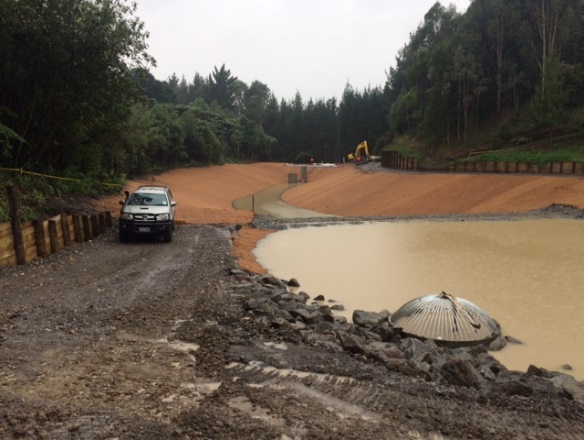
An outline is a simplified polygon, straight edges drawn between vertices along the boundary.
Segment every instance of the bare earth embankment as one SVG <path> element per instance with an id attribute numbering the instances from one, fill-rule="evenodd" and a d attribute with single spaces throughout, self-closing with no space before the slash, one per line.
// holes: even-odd
<path id="1" fill-rule="evenodd" d="M 509 371 L 481 348 L 448 350 L 394 333 L 383 314 L 364 315 L 364 322 L 353 325 L 333 316 L 328 306 L 312 305 L 305 295 L 290 293 L 280 280 L 242 271 L 235 266 L 261 272 L 251 253 L 256 241 L 271 231 L 254 228 L 252 212 L 236 211 L 230 205 L 235 199 L 287 181 L 288 173 L 301 170 L 279 164 L 255 164 L 178 170 L 131 184 L 129 189 L 144 183 L 169 184 L 178 202 L 178 225 L 172 244 L 146 240 L 120 245 L 115 229 L 89 242 L 66 248 L 62 252 L 24 266 L 0 268 L 0 439 L 298 439 L 494 439 L 584 439 L 584 388 L 571 378 L 532 366 L 528 373 Z M 520 212 L 562 203 L 584 209 L 584 179 L 575 177 L 434 175 L 392 173 L 369 165 L 358 170 L 350 166 L 335 168 L 309 167 L 309 182 L 284 194 L 287 203 L 345 217 Z M 116 213 L 121 195 L 97 203 Z"/>
<path id="2" fill-rule="evenodd" d="M 398 173 L 381 168 L 379 163 L 371 163 L 358 168 L 348 165 L 332 168 L 308 165 L 308 182 L 284 193 L 282 199 L 291 205 L 328 214 L 353 217 L 366 216 L 406 216 L 503 213 L 518 213 L 546 207 L 556 203 L 584 208 L 584 177 L 525 175 L 449 174 Z M 249 224 L 253 219 L 252 211 L 238 211 L 233 209 L 232 202 L 241 197 L 247 196 L 266 188 L 288 182 L 288 173 L 300 173 L 300 167 L 271 164 L 229 165 L 195 169 L 189 168 L 177 170 L 149 179 L 129 182 L 129 189 L 150 183 L 170 185 L 179 204 L 178 221 L 187 224 Z M 264 271 L 251 253 L 258 241 L 266 236 L 270 231 L 254 228 L 244 228 L 236 237 L 234 253 L 242 268 L 260 273 Z M 116 213 L 120 196 L 102 201 L 99 205 Z"/>

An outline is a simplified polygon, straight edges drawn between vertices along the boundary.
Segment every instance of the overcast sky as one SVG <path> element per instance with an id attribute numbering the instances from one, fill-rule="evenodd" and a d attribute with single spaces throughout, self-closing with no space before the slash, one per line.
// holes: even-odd
<path id="1" fill-rule="evenodd" d="M 189 83 L 197 72 L 206 77 L 217 67 L 225 64 L 232 74 L 249 85 L 255 80 L 265 83 L 279 99 L 291 100 L 298 90 L 306 103 L 309 98 L 340 98 L 347 82 L 358 90 L 384 84 L 389 66 L 394 66 L 397 51 L 409 41 L 409 36 L 423 20 L 424 15 L 436 0 L 154 0 L 138 0 L 138 14 L 149 33 L 149 52 L 157 61 L 157 67 L 150 70 L 158 80 L 165 80 L 174 73 L 180 78 L 184 75 Z M 471 0 L 445 0 L 442 4 L 454 4 L 459 12 L 464 12 Z"/>

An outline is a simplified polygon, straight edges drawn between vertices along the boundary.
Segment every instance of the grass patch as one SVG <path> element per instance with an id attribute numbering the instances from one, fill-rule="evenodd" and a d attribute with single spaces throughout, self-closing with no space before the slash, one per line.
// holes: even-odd
<path id="1" fill-rule="evenodd" d="M 465 160 L 469 161 L 496 161 L 519 162 L 534 163 L 543 164 L 551 162 L 562 162 L 567 161 L 584 162 L 584 148 L 580 147 L 569 147 L 556 150 L 542 151 L 528 151 L 518 148 L 514 148 L 497 151 L 492 151 L 474 155 Z"/>
<path id="2" fill-rule="evenodd" d="M 391 144 L 391 146 L 384 148 L 383 151 L 396 151 L 407 157 L 411 157 L 418 161 L 422 160 L 422 155 L 420 151 L 414 146 L 410 143 L 405 142 L 398 142 Z"/>

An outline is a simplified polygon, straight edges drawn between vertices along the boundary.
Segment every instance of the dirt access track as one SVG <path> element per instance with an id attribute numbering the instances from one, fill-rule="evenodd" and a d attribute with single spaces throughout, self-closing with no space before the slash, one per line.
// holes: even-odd
<path id="1" fill-rule="evenodd" d="M 494 369 L 505 381 L 484 378 L 495 373 L 489 369 L 479 379 L 454 371 L 450 381 L 436 375 L 427 352 L 417 362 L 405 348 L 409 340 L 393 341 L 393 353 L 412 357 L 384 361 L 340 347 L 324 323 L 316 330 L 261 325 L 262 307 L 270 308 L 267 298 L 287 304 L 286 295 L 257 275 L 237 270 L 233 242 L 250 247 L 263 232 L 250 226 L 254 213 L 231 209 L 232 200 L 287 181 L 288 173 L 300 170 L 280 164 L 254 164 L 178 170 L 141 182 L 130 182 L 130 189 L 142 183 L 169 184 L 178 202 L 179 223 L 172 244 L 148 239 L 120 245 L 115 229 L 89 242 L 65 248 L 62 252 L 24 266 L 0 268 L 0 439 L 9 439 L 369 439 L 584 439 L 584 394 L 578 385 L 556 391 L 536 368 L 534 376 Z M 377 216 L 511 212 L 540 208 L 555 203 L 584 207 L 584 180 L 572 177 L 439 175 L 398 174 L 367 166 L 356 170 L 351 165 L 335 168 L 309 167 L 309 182 L 286 193 L 283 198 L 291 204 L 331 214 L 353 216 Z M 117 214 L 119 196 L 98 202 Z M 470 365 L 473 353 L 463 351 L 454 365 Z M 236 255 L 239 265 L 254 266 L 247 251 Z M 429 345 L 410 340 L 409 348 L 436 350 Z M 246 225 L 236 233 L 233 224 Z"/>

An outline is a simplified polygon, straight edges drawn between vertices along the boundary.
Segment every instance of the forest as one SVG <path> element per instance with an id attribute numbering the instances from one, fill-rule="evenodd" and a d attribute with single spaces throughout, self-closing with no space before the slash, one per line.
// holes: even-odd
<path id="1" fill-rule="evenodd" d="M 291 99 L 277 99 L 266 83 L 256 80 L 246 85 L 224 64 L 192 78 L 174 75 L 160 81 L 149 72 L 156 62 L 148 53 L 148 33 L 133 4 L 122 0 L 4 0 L 0 9 L 0 168 L 18 168 L 66 176 L 90 176 L 104 181 L 184 165 L 199 166 L 231 162 L 274 161 L 306 163 L 311 160 L 339 163 L 365 139 L 375 151 L 404 145 L 428 156 L 450 151 L 466 153 L 476 148 L 496 148 L 584 131 L 584 0 L 473 0 L 465 14 L 438 2 L 426 13 L 394 59 L 389 58 L 385 84 L 360 90 L 347 83 L 341 99 L 304 100 L 299 92 Z"/>

